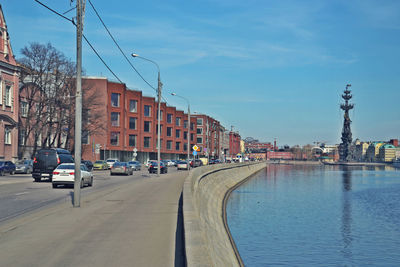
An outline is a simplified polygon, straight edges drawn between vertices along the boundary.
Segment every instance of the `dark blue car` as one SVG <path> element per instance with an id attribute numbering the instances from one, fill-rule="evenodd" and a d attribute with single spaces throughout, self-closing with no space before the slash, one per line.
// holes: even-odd
<path id="1" fill-rule="evenodd" d="M 16 167 L 14 163 L 10 161 L 0 161 L 0 176 L 4 176 L 6 172 L 7 173 L 10 173 L 12 175 L 15 173 Z"/>

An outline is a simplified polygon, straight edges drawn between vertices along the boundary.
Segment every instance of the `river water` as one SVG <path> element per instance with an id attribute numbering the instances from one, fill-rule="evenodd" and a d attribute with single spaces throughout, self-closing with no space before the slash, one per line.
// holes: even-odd
<path id="1" fill-rule="evenodd" d="M 230 230 L 245 266 L 400 266 L 400 170 L 390 168 L 374 167 L 304 166 L 271 164 L 247 182 L 232 192 L 227 205 L 227 217 Z"/>

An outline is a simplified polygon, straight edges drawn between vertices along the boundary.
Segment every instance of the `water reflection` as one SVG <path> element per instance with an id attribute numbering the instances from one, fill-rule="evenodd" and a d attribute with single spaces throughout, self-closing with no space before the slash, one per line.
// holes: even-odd
<path id="1" fill-rule="evenodd" d="M 400 171 L 378 167 L 344 167 L 332 166 L 318 167 L 270 164 L 265 170 L 260 172 L 232 193 L 227 208 L 228 224 L 238 249 L 246 266 L 399 266 L 400 258 L 400 200 Z"/>
<path id="2" fill-rule="evenodd" d="M 342 193 L 343 191 L 342 198 L 342 224 L 341 231 L 343 242 L 343 248 L 342 250 L 343 256 L 347 261 L 352 262 L 352 256 L 353 258 L 352 251 L 352 213 L 351 198 L 352 182 L 352 173 L 350 168 L 344 167 L 342 174 L 342 184 L 343 188 Z"/>

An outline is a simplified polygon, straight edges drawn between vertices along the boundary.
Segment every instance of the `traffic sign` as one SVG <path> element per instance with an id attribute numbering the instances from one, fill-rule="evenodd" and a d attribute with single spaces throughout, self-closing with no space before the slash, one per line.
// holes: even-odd
<path id="1" fill-rule="evenodd" d="M 194 151 L 198 151 L 199 149 L 200 148 L 196 145 L 195 145 L 192 147 Z"/>
<path id="2" fill-rule="evenodd" d="M 133 152 L 137 153 L 136 152 L 138 151 L 136 147 L 133 149 Z"/>
<path id="3" fill-rule="evenodd" d="M 196 156 L 197 155 L 197 151 L 193 151 L 193 155 Z"/>

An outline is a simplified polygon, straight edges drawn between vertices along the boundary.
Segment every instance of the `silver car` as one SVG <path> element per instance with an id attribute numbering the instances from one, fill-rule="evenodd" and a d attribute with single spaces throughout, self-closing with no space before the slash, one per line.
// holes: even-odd
<path id="1" fill-rule="evenodd" d="M 32 173 L 33 167 L 33 160 L 29 160 L 23 159 L 25 160 L 19 160 L 16 164 L 15 163 L 16 167 L 15 173 L 23 173 L 28 174 Z"/>
<path id="2" fill-rule="evenodd" d="M 115 162 L 111 168 L 110 171 L 110 175 L 120 174 L 131 175 L 133 174 L 133 168 L 126 162 Z"/>
<path id="3" fill-rule="evenodd" d="M 136 171 L 141 170 L 141 163 L 138 161 L 129 161 L 128 163 L 133 169 L 134 170 Z"/>

